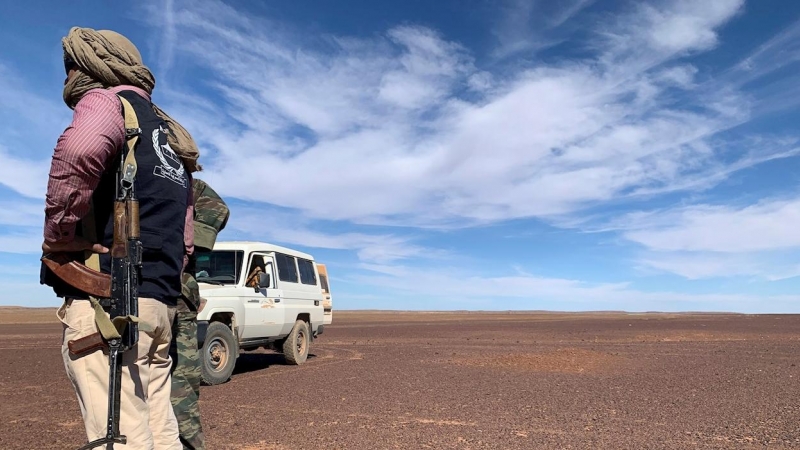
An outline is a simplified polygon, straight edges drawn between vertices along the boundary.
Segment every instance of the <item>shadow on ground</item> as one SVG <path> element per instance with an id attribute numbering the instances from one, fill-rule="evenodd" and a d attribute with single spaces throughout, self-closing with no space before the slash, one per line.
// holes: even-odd
<path id="1" fill-rule="evenodd" d="M 283 354 L 273 353 L 241 353 L 237 361 L 232 375 L 244 374 L 246 373 L 264 370 L 274 365 L 282 366 L 283 365 L 288 365 L 285 360 Z M 311 360 L 317 357 L 313 354 L 309 354 L 307 360 Z"/>

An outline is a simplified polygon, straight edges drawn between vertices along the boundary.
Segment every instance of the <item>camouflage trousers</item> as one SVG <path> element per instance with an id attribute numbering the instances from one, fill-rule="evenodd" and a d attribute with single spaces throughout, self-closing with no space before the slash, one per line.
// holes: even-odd
<path id="1" fill-rule="evenodd" d="M 184 449 L 195 450 L 205 449 L 198 402 L 200 393 L 201 371 L 197 338 L 197 305 L 199 305 L 199 294 L 196 283 L 191 276 L 184 276 L 184 296 L 178 299 L 176 319 L 173 325 L 173 337 L 170 352 L 173 362 L 171 397 L 172 406 L 179 425 L 180 439 Z M 191 300 L 186 297 L 188 287 Z"/>

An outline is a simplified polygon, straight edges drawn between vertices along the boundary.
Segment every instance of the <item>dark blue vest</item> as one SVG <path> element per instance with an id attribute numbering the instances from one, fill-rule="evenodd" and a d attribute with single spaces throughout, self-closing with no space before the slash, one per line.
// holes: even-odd
<path id="1" fill-rule="evenodd" d="M 184 243 L 184 233 L 186 214 L 191 186 L 181 160 L 167 143 L 168 128 L 165 122 L 154 113 L 151 103 L 132 91 L 123 91 L 118 94 L 128 100 L 134 108 L 142 133 L 135 149 L 135 156 L 138 168 L 135 183 L 135 190 L 139 203 L 141 239 L 143 247 L 143 260 L 138 297 L 152 298 L 174 305 L 181 292 L 181 275 L 185 250 Z M 120 152 L 100 181 L 93 195 L 93 203 L 97 234 L 102 244 L 110 248 L 113 238 L 113 206 L 116 193 L 116 172 L 119 165 Z M 76 296 L 81 295 L 51 276 L 43 277 L 45 284 L 51 285 L 59 296 Z M 99 259 L 101 272 L 110 273 L 111 254 L 102 254 Z"/>

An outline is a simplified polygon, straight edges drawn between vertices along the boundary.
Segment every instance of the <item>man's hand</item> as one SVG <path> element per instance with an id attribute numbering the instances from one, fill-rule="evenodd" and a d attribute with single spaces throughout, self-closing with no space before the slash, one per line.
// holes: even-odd
<path id="1" fill-rule="evenodd" d="M 90 250 L 95 253 L 107 253 L 109 249 L 97 243 L 94 244 L 82 237 L 76 236 L 72 241 L 63 243 L 52 243 L 44 242 L 42 245 L 42 249 L 44 253 L 75 252 L 79 251 Z"/>

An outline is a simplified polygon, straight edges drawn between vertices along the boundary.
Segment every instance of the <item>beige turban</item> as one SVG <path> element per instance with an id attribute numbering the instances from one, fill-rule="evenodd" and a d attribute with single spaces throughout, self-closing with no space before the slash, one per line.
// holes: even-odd
<path id="1" fill-rule="evenodd" d="M 71 77 L 65 86 L 63 94 L 65 103 L 73 109 L 85 93 L 92 89 L 126 85 L 136 86 L 151 94 L 156 81 L 149 69 L 143 64 L 140 52 L 131 41 L 114 31 L 104 30 L 97 31 L 89 28 L 73 27 L 66 37 L 62 39 L 64 54 L 73 60 L 78 67 L 78 72 Z M 186 168 L 190 173 L 202 170 L 198 162 L 199 152 L 191 134 L 153 103 L 154 112 L 166 122 L 172 132 L 168 136 L 168 144 L 182 159 Z"/>

